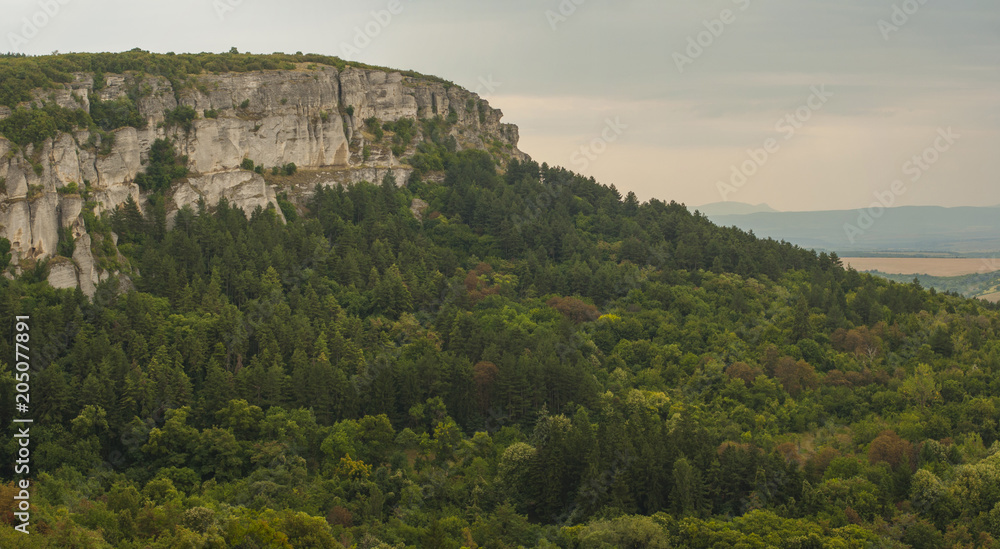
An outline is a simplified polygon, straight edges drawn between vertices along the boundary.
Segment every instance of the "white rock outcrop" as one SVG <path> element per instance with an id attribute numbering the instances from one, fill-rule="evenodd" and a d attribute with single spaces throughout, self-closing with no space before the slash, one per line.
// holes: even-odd
<path id="1" fill-rule="evenodd" d="M 237 207 L 250 214 L 259 206 L 263 208 L 273 205 L 283 222 L 284 218 L 278 206 L 274 189 L 266 183 L 263 177 L 255 173 L 246 171 L 225 172 L 189 178 L 176 187 L 173 197 L 173 202 L 175 209 L 170 217 L 176 216 L 176 211 L 185 206 L 195 206 L 202 199 L 209 205 L 216 205 L 224 197 L 232 207 Z"/>
<path id="2" fill-rule="evenodd" d="M 50 263 L 48 276 L 47 280 L 51 286 L 57 289 L 62 289 L 77 288 L 79 284 L 76 265 L 72 261 L 62 258 L 60 258 Z"/>
<path id="3" fill-rule="evenodd" d="M 145 199 L 135 179 L 145 168 L 153 141 L 163 138 L 172 139 L 179 154 L 187 156 L 190 175 L 167 193 L 169 220 L 184 206 L 195 207 L 202 198 L 211 207 L 224 198 L 250 215 L 256 208 L 273 206 L 281 219 L 274 188 L 260 175 L 240 168 L 246 158 L 268 170 L 293 163 L 301 170 L 314 170 L 315 178 L 298 176 L 287 184 L 293 199 L 309 197 L 315 185 L 340 185 L 364 180 L 378 182 L 390 172 L 401 186 L 409 180 L 413 170 L 393 155 L 387 142 L 370 144 L 365 137 L 365 121 L 373 117 L 384 123 L 405 118 L 451 117 L 452 134 L 460 148 L 487 148 L 500 140 L 512 158 L 527 158 L 517 148 L 518 128 L 500 122 L 502 113 L 475 94 L 439 80 L 374 69 L 300 64 L 296 69 L 198 75 L 191 86 L 175 89 L 164 77 L 130 74 L 106 74 L 101 89 L 94 91 L 94 75 L 81 73 L 60 89 L 35 91 L 33 104 L 53 101 L 64 108 L 90 110 L 92 94 L 107 102 L 126 97 L 131 89 L 141 116 L 148 122 L 143 129 L 128 127 L 115 130 L 111 147 L 101 147 L 101 137 L 84 130 L 59 135 L 40 144 L 17 147 L 0 136 L 0 236 L 11 241 L 14 263 L 50 258 L 56 255 L 61 231 L 67 228 L 76 240 L 73 257 L 51 262 L 50 282 L 59 287 L 78 287 L 90 297 L 100 281 L 116 275 L 98 268 L 83 218 L 89 207 L 95 215 L 108 214 L 131 197 L 142 210 Z M 166 124 L 167 113 L 180 105 L 194 109 L 198 116 L 188 127 Z M 84 196 L 64 189 L 74 183 Z M 125 277 L 118 277 L 124 289 L 132 283 Z M 0 106 L 0 119 L 11 112 Z M 414 153 L 412 144 L 403 156 Z"/>
<path id="4" fill-rule="evenodd" d="M 91 249 L 91 239 L 89 234 L 84 234 L 75 240 L 75 246 L 73 255 L 73 259 L 77 267 L 77 275 L 79 282 L 79 286 L 82 292 L 89 297 L 92 297 L 96 291 L 96 285 L 100 282 L 102 272 L 97 267 L 94 260 Z"/>

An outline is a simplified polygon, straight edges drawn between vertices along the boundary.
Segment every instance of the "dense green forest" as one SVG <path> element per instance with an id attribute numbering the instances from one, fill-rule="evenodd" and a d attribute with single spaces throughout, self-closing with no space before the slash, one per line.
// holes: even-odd
<path id="1" fill-rule="evenodd" d="M 3 466 L 0 487 L 0 547 L 376 548 L 841 547 L 996 548 L 1000 534 L 1000 319 L 996 306 L 843 269 L 838 259 L 713 224 L 676 203 L 646 202 L 562 169 L 514 160 L 501 171 L 486 151 L 454 151 L 430 140 L 420 147 L 418 176 L 404 188 L 392 180 L 316 190 L 304 206 L 279 200 L 286 224 L 271 209 L 245 213 L 223 202 L 184 209 L 167 224 L 161 183 L 142 210 L 132 201 L 108 217 L 86 219 L 91 233 L 116 232 L 137 290 L 118 294 L 116 281 L 103 282 L 94 298 L 48 286 L 44 261 L 0 284 L 0 425 L 5 456 L 16 455 L 13 421 L 15 315 L 31 315 L 32 535 L 15 532 L 13 470 Z M 152 183 L 185 176 L 167 143 L 146 173 Z M 420 220 L 409 209 L 416 197 L 430 204 Z M 441 169 L 444 182 L 422 181 L 419 173 Z"/>

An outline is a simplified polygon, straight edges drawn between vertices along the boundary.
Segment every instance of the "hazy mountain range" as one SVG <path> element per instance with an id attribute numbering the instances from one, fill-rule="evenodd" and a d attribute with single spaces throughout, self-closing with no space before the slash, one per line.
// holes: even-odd
<path id="1" fill-rule="evenodd" d="M 766 204 L 756 204 L 756 205 L 738 202 L 717 202 L 698 207 L 697 210 L 709 217 L 735 215 L 743 215 L 757 213 L 772 212 L 776 213 L 779 211 Z"/>
<path id="2" fill-rule="evenodd" d="M 1000 206 L 947 208 L 932 206 L 912 206 L 875 210 L 843 210 L 800 212 L 778 212 L 765 204 L 755 205 L 736 203 L 715 203 L 695 208 L 715 223 L 726 226 L 734 226 L 750 231 L 761 237 L 770 237 L 813 249 L 836 252 L 841 255 L 878 253 L 883 254 L 972 255 L 993 254 L 1000 250 Z"/>

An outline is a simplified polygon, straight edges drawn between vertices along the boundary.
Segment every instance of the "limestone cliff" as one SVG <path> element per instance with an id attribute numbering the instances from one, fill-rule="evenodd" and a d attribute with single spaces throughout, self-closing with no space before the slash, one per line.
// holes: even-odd
<path id="1" fill-rule="evenodd" d="M 153 141 L 170 137 L 180 154 L 187 155 L 190 175 L 167 193 L 169 217 L 186 205 L 195 206 L 202 197 L 211 206 L 223 197 L 248 213 L 259 207 L 277 206 L 276 193 L 291 190 L 294 197 L 304 198 L 315 184 L 332 185 L 364 180 L 376 181 L 389 172 L 403 185 L 413 172 L 404 159 L 414 153 L 419 135 L 398 158 L 387 143 L 375 143 L 364 129 L 367 118 L 389 123 L 405 118 L 449 117 L 451 133 L 459 148 L 491 148 L 499 143 L 512 158 L 526 157 L 517 149 L 518 129 L 501 121 L 502 113 L 472 92 L 435 80 L 383 70 L 300 64 L 295 69 L 199 75 L 178 90 L 166 78 L 135 74 L 106 74 L 96 91 L 93 74 L 79 73 L 59 90 L 37 90 L 35 104 L 53 102 L 65 108 L 90 110 L 92 96 L 108 102 L 130 94 L 146 122 L 144 129 L 129 127 L 114 130 L 113 145 L 101 147 L 101 138 L 86 131 L 59 135 L 42 143 L 21 148 L 0 136 L 0 236 L 11 240 L 14 264 L 55 257 L 61 234 L 67 228 L 76 242 L 73 257 L 52 262 L 50 281 L 60 287 L 78 286 L 89 295 L 109 274 L 96 265 L 89 251 L 93 240 L 84 227 L 84 210 L 88 208 L 98 215 L 112 211 L 131 197 L 141 206 L 145 199 L 134 178 L 143 171 Z M 306 183 L 290 189 L 277 189 L 257 173 L 239 169 L 246 158 L 268 169 L 292 163 L 305 172 Z M 166 123 L 166 113 L 181 105 L 193 107 L 198 117 L 186 128 Z M 69 192 L 73 185 L 87 192 L 87 205 L 79 193 Z M 10 115 L 10 109 L 2 108 L 0 119 Z"/>

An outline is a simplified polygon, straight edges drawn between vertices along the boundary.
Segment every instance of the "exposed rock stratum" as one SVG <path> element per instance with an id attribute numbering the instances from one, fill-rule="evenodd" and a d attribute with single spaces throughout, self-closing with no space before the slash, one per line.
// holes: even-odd
<path id="1" fill-rule="evenodd" d="M 106 74 L 103 87 L 95 91 L 93 74 L 77 73 L 74 81 L 54 90 L 36 90 L 36 104 L 52 101 L 65 108 L 90 110 L 92 95 L 109 102 L 141 89 L 136 105 L 146 124 L 144 129 L 129 127 L 114 130 L 114 144 L 102 155 L 89 132 L 62 133 L 40 144 L 20 148 L 0 136 L 0 212 L 0 236 L 11 241 L 14 265 L 51 258 L 49 281 L 58 288 L 77 287 L 91 297 L 100 281 L 120 275 L 101 268 L 90 253 L 97 240 L 87 233 L 84 215 L 88 209 L 98 216 L 113 211 L 132 197 L 141 208 L 147 198 L 134 180 L 143 170 L 154 140 L 171 138 L 179 154 L 187 155 L 190 175 L 167 192 L 168 220 L 185 206 L 196 207 L 201 199 L 213 206 L 223 197 L 249 214 L 257 208 L 277 207 L 277 193 L 287 191 L 293 200 L 306 198 L 316 185 L 334 185 L 362 181 L 376 182 L 389 173 L 404 185 L 413 171 L 404 160 L 415 152 L 417 137 L 398 158 L 387 144 L 374 142 L 364 130 L 367 118 L 389 123 L 405 118 L 452 117 L 451 134 L 461 149 L 502 145 L 512 158 L 527 158 L 517 149 L 518 127 L 501 122 L 502 113 L 476 94 L 441 81 L 384 70 L 300 64 L 296 69 L 198 75 L 197 85 L 175 90 L 167 79 L 150 75 Z M 293 163 L 307 175 L 297 187 L 275 189 L 262 175 L 239 168 L 246 158 L 267 168 Z M 181 105 L 192 106 L 199 115 L 188 130 L 165 124 L 165 113 Z M 72 257 L 56 257 L 61 235 L 68 230 L 76 242 Z M 71 184 L 88 191 L 87 204 L 79 194 L 67 192 Z M 0 118 L 8 116 L 11 110 L 3 108 Z M 215 118 L 202 115 L 214 110 Z"/>

